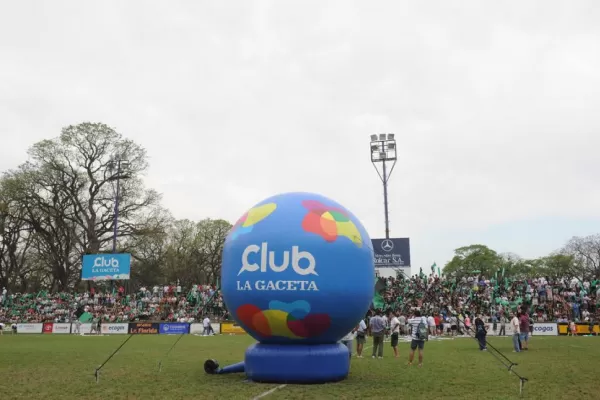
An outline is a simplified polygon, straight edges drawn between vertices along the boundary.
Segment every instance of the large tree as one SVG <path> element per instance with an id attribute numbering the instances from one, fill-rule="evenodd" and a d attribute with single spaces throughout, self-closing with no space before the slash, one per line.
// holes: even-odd
<path id="1" fill-rule="evenodd" d="M 444 274 L 460 277 L 476 273 L 489 277 L 493 275 L 499 268 L 502 263 L 502 258 L 493 250 L 484 245 L 476 244 L 459 248 L 455 250 L 455 254 L 451 261 L 444 266 Z"/>
<path id="2" fill-rule="evenodd" d="M 23 208 L 17 203 L 7 197 L 4 191 L 0 185 L 0 289 L 5 288 L 12 290 L 25 291 L 28 289 L 29 275 L 31 268 L 31 249 L 34 236 L 31 231 L 31 227 L 20 217 L 23 212 Z"/>
<path id="3" fill-rule="evenodd" d="M 173 282 L 177 280 L 186 284 L 201 283 L 216 283 L 220 273 L 222 252 L 225 239 L 232 226 L 229 222 L 222 220 L 205 219 L 198 222 L 187 220 L 176 221 L 169 233 L 168 244 L 165 256 L 164 274 L 168 281 Z"/>
<path id="4" fill-rule="evenodd" d="M 583 237 L 574 237 L 567 243 L 562 252 L 573 257 L 574 261 L 574 267 L 576 270 L 573 276 L 581 279 L 586 278 L 591 278 L 600 279 L 600 234 Z"/>
<path id="5" fill-rule="evenodd" d="M 109 249 L 114 229 L 115 215 L 116 184 L 119 184 L 118 236 L 125 237 L 162 228 L 158 226 L 148 226 L 148 214 L 153 214 L 159 205 L 160 197 L 156 191 L 144 188 L 141 175 L 147 170 L 148 164 L 145 150 L 133 141 L 124 138 L 112 128 L 100 123 L 83 123 L 78 125 L 65 127 L 58 138 L 37 143 L 29 151 L 33 168 L 60 176 L 55 182 L 63 194 L 70 200 L 73 211 L 67 218 L 83 230 L 83 235 L 77 239 L 86 253 L 96 253 Z"/>
<path id="6" fill-rule="evenodd" d="M 48 286 L 61 289 L 72 287 L 78 282 L 81 256 L 86 253 L 96 253 L 110 250 L 115 226 L 115 200 L 119 199 L 118 237 L 128 238 L 152 234 L 163 231 L 168 214 L 159 206 L 160 197 L 157 193 L 144 187 L 141 176 L 148 166 L 144 149 L 103 124 L 85 123 L 64 128 L 59 138 L 38 142 L 29 150 L 30 160 L 15 170 L 10 171 L 4 175 L 2 184 L 5 195 L 24 210 L 18 217 L 33 231 L 34 239 L 31 245 L 37 250 L 37 267 L 50 271 L 52 278 Z"/>

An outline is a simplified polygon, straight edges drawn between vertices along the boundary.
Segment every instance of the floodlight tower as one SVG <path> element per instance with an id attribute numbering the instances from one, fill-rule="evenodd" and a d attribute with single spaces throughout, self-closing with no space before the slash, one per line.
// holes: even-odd
<path id="1" fill-rule="evenodd" d="M 129 161 L 125 159 L 122 155 L 118 154 L 110 158 L 111 159 L 108 164 L 108 168 L 111 173 L 115 173 L 116 186 L 114 206 L 113 237 L 113 241 L 112 252 L 117 253 L 118 220 L 119 212 L 120 190 L 120 180 L 125 177 L 120 176 L 125 168 L 126 170 L 129 166 Z"/>
<path id="2" fill-rule="evenodd" d="M 389 227 L 388 204 L 388 198 L 387 185 L 397 160 L 395 135 L 391 133 L 382 133 L 378 135 L 375 134 L 371 135 L 370 149 L 371 151 L 371 160 L 383 184 L 384 202 L 385 226 L 385 235 L 386 239 L 389 239 Z M 381 173 L 378 167 L 379 162 L 382 164 Z M 391 166 L 388 173 L 388 163 L 390 162 Z"/>

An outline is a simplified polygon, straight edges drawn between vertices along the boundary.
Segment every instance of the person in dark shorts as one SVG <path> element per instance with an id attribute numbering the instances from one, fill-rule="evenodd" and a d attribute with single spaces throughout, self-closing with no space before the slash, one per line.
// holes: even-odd
<path id="1" fill-rule="evenodd" d="M 391 342 L 391 346 L 393 349 L 394 353 L 394 357 L 397 358 L 398 356 L 398 350 L 397 348 L 399 339 L 400 329 L 400 322 L 398 317 L 399 313 L 398 311 L 395 316 L 393 313 L 392 316 L 390 323 Z"/>
<path id="2" fill-rule="evenodd" d="M 450 327 L 452 336 L 456 336 L 458 332 L 458 324 L 457 317 L 455 316 L 451 316 L 449 319 L 451 327 L 450 325 Z"/>
<path id="3" fill-rule="evenodd" d="M 364 345 L 366 341 L 366 335 L 367 327 L 365 322 L 363 318 L 359 323 L 356 328 L 356 348 L 357 358 L 363 358 L 362 353 Z"/>
<path id="4" fill-rule="evenodd" d="M 414 354 L 416 349 L 418 348 L 418 352 L 419 362 L 418 366 L 422 368 L 423 358 L 423 354 L 425 339 L 419 337 L 419 327 L 422 322 L 427 328 L 427 322 L 426 318 L 422 317 L 420 311 L 416 310 L 413 317 L 407 321 L 411 328 L 411 351 L 409 355 L 409 360 L 408 365 L 411 366 L 414 359 Z"/>

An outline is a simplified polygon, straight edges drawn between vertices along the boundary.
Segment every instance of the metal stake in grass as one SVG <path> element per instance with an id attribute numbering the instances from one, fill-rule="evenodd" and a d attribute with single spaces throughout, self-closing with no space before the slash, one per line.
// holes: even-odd
<path id="1" fill-rule="evenodd" d="M 168 351 L 163 358 L 166 358 L 170 353 L 179 341 L 184 335 L 185 334 L 181 334 Z M 158 365 L 158 373 L 160 373 L 162 369 L 162 359 L 160 359 Z"/>
<path id="2" fill-rule="evenodd" d="M 509 375 L 514 374 L 520 381 L 519 386 L 519 390 L 520 396 L 523 396 L 524 384 L 529 380 L 521 375 L 514 371 L 513 367 L 518 365 L 518 363 L 513 362 L 506 356 L 496 348 L 489 343 L 486 338 L 485 343 L 487 348 L 488 346 L 493 351 L 488 351 L 488 353 L 493 355 L 508 371 Z M 452 314 L 457 317 L 458 323 L 463 325 L 466 328 L 466 326 L 462 320 L 457 316 L 456 311 Z M 474 338 L 467 329 L 465 331 L 469 336 Z M 500 355 L 503 359 L 499 358 Z"/>
<path id="3" fill-rule="evenodd" d="M 203 306 L 198 313 L 199 316 L 203 315 L 206 308 L 213 303 L 216 298 L 216 296 L 219 292 L 220 291 L 220 287 L 219 285 L 213 294 L 207 301 Z M 163 358 L 166 358 L 174 348 L 176 345 L 185 334 L 186 333 L 182 333 L 168 351 Z M 160 359 L 158 365 L 158 373 L 160 373 L 162 369 L 162 359 Z"/>
<path id="4" fill-rule="evenodd" d="M 107 362 L 133 337 L 133 334 L 130 334 L 128 338 L 107 358 L 95 371 L 95 375 L 96 383 L 100 383 L 99 382 L 100 371 Z"/>

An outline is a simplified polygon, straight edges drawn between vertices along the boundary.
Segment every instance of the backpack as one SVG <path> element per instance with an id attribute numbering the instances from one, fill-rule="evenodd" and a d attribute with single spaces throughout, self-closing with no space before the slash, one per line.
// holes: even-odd
<path id="1" fill-rule="evenodd" d="M 428 338 L 428 329 L 427 325 L 423 320 L 423 316 L 417 328 L 416 334 L 417 340 L 427 340 Z"/>

